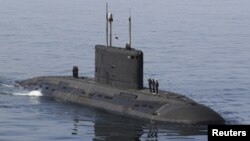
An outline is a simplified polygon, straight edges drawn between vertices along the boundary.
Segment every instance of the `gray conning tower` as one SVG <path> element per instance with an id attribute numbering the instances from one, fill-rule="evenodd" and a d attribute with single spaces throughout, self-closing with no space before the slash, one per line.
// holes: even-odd
<path id="1" fill-rule="evenodd" d="M 139 50 L 132 49 L 131 46 L 131 17 L 129 17 L 129 42 L 124 48 L 112 46 L 112 24 L 113 18 L 111 13 L 108 14 L 108 10 L 107 9 L 106 16 L 107 21 L 106 26 L 106 33 L 107 45 L 96 45 L 95 48 L 95 78 L 96 82 L 109 85 L 115 87 L 121 88 L 136 89 L 142 89 L 143 87 L 143 52 Z M 110 44 L 108 44 L 108 22 L 110 26 Z"/>

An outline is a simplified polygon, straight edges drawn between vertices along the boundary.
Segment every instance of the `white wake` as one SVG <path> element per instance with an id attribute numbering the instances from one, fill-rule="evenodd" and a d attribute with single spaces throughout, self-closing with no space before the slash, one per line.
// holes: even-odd
<path id="1" fill-rule="evenodd" d="M 42 96 L 44 95 L 40 92 L 42 91 L 37 90 L 35 91 L 33 91 L 25 93 L 14 93 L 14 95 L 18 95 L 29 96 Z"/>
<path id="2" fill-rule="evenodd" d="M 4 84 L 0 84 L 5 87 L 11 88 L 15 87 L 12 85 Z"/>

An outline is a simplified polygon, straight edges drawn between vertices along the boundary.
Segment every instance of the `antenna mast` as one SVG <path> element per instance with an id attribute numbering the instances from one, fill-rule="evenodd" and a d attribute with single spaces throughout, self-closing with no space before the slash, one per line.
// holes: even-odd
<path id="1" fill-rule="evenodd" d="M 106 47 L 108 47 L 108 3 L 106 1 Z"/>
<path id="2" fill-rule="evenodd" d="M 131 48 L 131 9 L 129 9 L 129 45 Z"/>
<path id="3" fill-rule="evenodd" d="M 110 23 L 110 47 L 112 47 L 112 27 L 113 17 L 112 13 L 108 13 L 108 20 Z"/>

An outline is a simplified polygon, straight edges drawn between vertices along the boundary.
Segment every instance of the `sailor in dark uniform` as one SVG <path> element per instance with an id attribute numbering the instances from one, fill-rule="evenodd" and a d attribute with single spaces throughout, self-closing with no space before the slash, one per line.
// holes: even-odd
<path id="1" fill-rule="evenodd" d="M 156 94 L 158 94 L 158 91 L 159 83 L 157 79 L 155 82 Z"/>
<path id="2" fill-rule="evenodd" d="M 155 93 L 155 81 L 156 80 L 152 79 L 152 83 L 153 93 Z"/>
<path id="3" fill-rule="evenodd" d="M 152 79 L 150 78 L 149 77 L 148 82 L 150 92 L 152 92 Z"/>
<path id="4" fill-rule="evenodd" d="M 73 74 L 73 78 L 78 78 L 78 72 L 79 70 L 77 66 L 73 66 L 72 72 Z"/>

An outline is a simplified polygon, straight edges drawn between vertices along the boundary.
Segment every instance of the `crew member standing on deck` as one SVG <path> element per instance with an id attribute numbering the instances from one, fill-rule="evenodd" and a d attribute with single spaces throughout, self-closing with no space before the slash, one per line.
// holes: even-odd
<path id="1" fill-rule="evenodd" d="M 149 77 L 148 82 L 150 92 L 152 92 L 152 79 L 150 78 Z"/>
<path id="2" fill-rule="evenodd" d="M 158 94 L 158 90 L 159 84 L 157 79 L 155 82 L 156 94 Z"/>
<path id="3" fill-rule="evenodd" d="M 153 93 L 155 93 L 155 81 L 156 80 L 152 79 L 152 83 Z"/>

